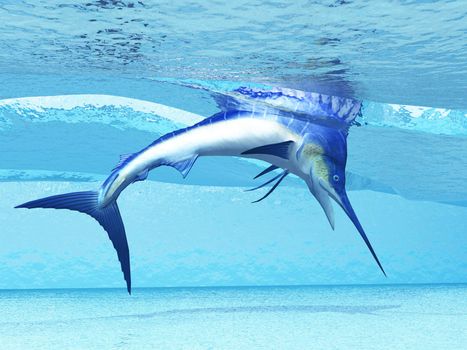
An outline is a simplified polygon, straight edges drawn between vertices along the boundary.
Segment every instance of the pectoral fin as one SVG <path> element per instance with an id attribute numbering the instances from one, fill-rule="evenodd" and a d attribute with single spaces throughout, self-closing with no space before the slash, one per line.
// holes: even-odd
<path id="1" fill-rule="evenodd" d="M 334 212 L 333 209 L 328 193 L 322 189 L 319 185 L 317 186 L 313 186 L 313 184 L 308 183 L 308 188 L 309 186 L 310 191 L 317 200 L 321 206 L 327 218 L 332 229 L 334 230 L 335 226 Z"/>
<path id="2" fill-rule="evenodd" d="M 242 154 L 264 154 L 276 156 L 285 159 L 289 159 L 291 146 L 294 144 L 294 141 L 290 140 L 284 142 L 266 145 L 258 147 L 242 152 Z"/>

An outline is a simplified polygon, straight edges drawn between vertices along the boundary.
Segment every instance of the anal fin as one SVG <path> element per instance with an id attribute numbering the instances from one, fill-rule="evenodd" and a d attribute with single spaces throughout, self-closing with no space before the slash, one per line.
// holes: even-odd
<path id="1" fill-rule="evenodd" d="M 195 162 L 199 155 L 195 155 L 191 157 L 187 159 L 185 159 L 181 161 L 171 163 L 167 163 L 167 165 L 169 165 L 173 167 L 179 171 L 185 179 Z"/>

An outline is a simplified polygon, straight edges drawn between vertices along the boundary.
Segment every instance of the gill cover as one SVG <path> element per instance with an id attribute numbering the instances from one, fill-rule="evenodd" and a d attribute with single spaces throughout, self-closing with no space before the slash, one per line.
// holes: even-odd
<path id="1" fill-rule="evenodd" d="M 335 222 L 333 208 L 328 194 L 319 184 L 319 174 L 325 172 L 323 168 L 324 164 L 322 164 L 323 160 L 324 148 L 319 144 L 323 142 L 319 138 L 317 134 L 306 133 L 303 138 L 303 141 L 296 153 L 296 158 L 301 165 L 302 171 L 309 174 L 309 178 L 307 179 L 306 183 L 310 191 L 321 206 L 327 218 L 332 229 L 334 230 L 335 226 Z"/>

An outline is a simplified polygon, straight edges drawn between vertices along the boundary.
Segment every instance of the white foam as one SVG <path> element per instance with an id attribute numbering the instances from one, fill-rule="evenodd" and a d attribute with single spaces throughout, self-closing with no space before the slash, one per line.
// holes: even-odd
<path id="1" fill-rule="evenodd" d="M 451 110 L 440 108 L 427 107 L 421 106 L 406 105 L 392 104 L 387 104 L 390 106 L 396 111 L 399 112 L 403 110 L 405 110 L 409 112 L 410 113 L 410 117 L 414 118 L 418 118 L 422 117 L 425 113 L 429 112 L 432 114 L 430 115 L 435 115 L 439 118 L 444 118 L 448 116 Z"/>

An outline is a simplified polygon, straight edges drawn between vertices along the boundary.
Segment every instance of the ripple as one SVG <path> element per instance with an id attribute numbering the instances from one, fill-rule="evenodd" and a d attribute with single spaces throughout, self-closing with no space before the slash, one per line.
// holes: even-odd
<path id="1" fill-rule="evenodd" d="M 319 83 L 323 93 L 340 91 L 348 96 L 391 103 L 466 109 L 467 75 L 467 52 L 463 38 L 467 29 L 467 25 L 461 13 L 465 13 L 464 1 L 451 1 L 441 6 L 436 2 L 415 2 L 397 1 L 388 6 L 375 2 L 332 1 L 316 2 L 297 1 L 292 3 L 284 0 L 257 4 L 243 0 L 231 4 L 214 1 L 198 4 L 185 4 L 167 1 L 158 2 L 105 0 L 76 2 L 64 0 L 53 0 L 45 3 L 28 1 L 3 1 L 0 7 L 0 21 L 6 24 L 0 30 L 0 72 L 9 72 L 14 65 L 20 72 L 61 74 L 86 72 L 99 75 L 111 71 L 115 74 L 129 74 L 136 79 L 155 77 L 210 79 L 249 80 L 308 90 L 309 83 Z"/>

